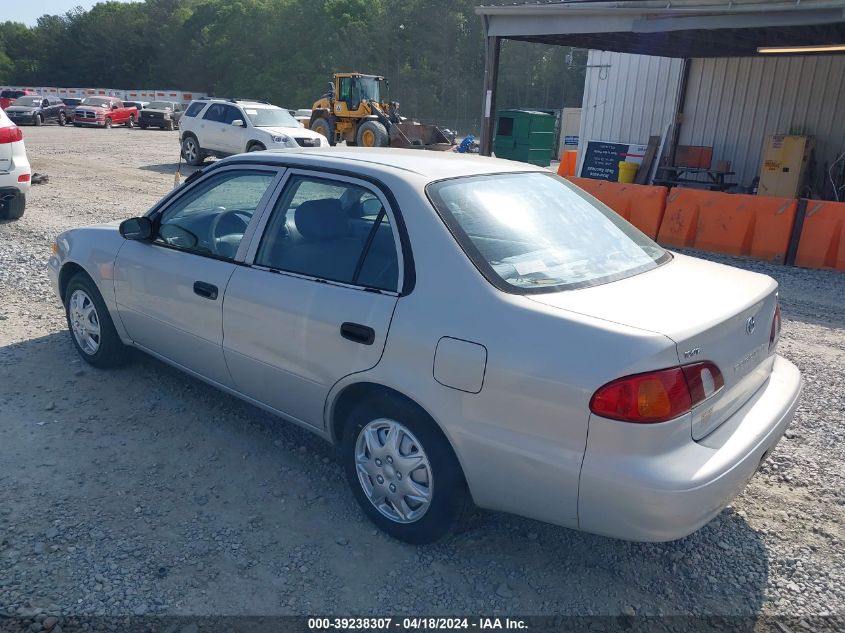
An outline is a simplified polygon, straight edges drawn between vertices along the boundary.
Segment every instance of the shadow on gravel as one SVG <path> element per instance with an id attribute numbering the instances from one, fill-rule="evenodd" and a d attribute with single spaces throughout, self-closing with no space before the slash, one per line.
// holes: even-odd
<path id="1" fill-rule="evenodd" d="M 24 607 L 58 605 L 66 615 L 180 614 L 185 615 L 367 614 L 380 615 L 523 614 L 577 616 L 702 616 L 739 616 L 732 630 L 752 630 L 763 601 L 769 571 L 766 548 L 740 514 L 728 509 L 699 532 L 674 543 L 644 544 L 617 541 L 502 514 L 480 512 L 463 532 L 435 545 L 413 548 L 377 532 L 355 505 L 331 448 L 315 437 L 141 354 L 125 368 L 109 371 L 96 370 L 78 360 L 66 332 L 0 347 L 0 570 L 0 607 L 11 614 Z"/>
<path id="2" fill-rule="evenodd" d="M 177 162 L 168 163 L 145 165 L 140 166 L 141 170 L 163 174 L 172 175 L 177 171 Z M 200 169 L 200 167 L 194 167 L 182 162 L 179 170 L 183 178 Z M 174 153 L 178 155 L 178 147 Z"/>

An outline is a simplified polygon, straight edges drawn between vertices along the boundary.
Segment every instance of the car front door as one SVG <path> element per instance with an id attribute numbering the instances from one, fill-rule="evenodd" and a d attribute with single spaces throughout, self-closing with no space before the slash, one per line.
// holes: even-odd
<path id="1" fill-rule="evenodd" d="M 155 233 L 152 241 L 127 241 L 120 250 L 115 263 L 114 284 L 119 316 L 131 339 L 138 345 L 170 361 L 222 385 L 231 386 L 231 379 L 222 354 L 222 306 L 224 291 L 236 266 L 243 239 L 254 226 L 280 172 L 278 169 L 231 167 L 213 171 L 194 183 L 151 215 Z"/>
<path id="2" fill-rule="evenodd" d="M 247 122 L 244 115 L 239 108 L 229 105 L 224 105 L 225 111 L 223 122 L 224 124 L 221 130 L 221 143 L 224 148 L 223 151 L 229 154 L 237 154 L 245 151 L 247 129 L 245 126 Z M 244 122 L 244 126 L 236 126 L 231 124 L 236 120 L 240 120 Z"/>
<path id="3" fill-rule="evenodd" d="M 382 354 L 402 281 L 403 269 L 392 213 L 380 191 L 359 180 L 294 170 L 288 173 L 284 187 L 265 221 L 260 224 L 246 257 L 250 265 L 237 267 L 227 287 L 223 307 L 224 355 L 238 391 L 298 421 L 323 428 L 323 408 L 330 389 L 341 377 L 376 366 Z"/>

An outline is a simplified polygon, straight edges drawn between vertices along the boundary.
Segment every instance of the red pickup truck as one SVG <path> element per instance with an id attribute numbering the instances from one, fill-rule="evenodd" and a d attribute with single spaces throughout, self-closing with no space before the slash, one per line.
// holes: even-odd
<path id="1" fill-rule="evenodd" d="M 109 128 L 117 124 L 124 124 L 128 127 L 133 127 L 138 119 L 138 110 L 134 107 L 125 107 L 123 101 L 115 97 L 103 96 L 92 96 L 84 99 L 76 108 L 74 112 L 73 125 L 77 127 L 84 126 L 92 126 Z"/>
<path id="2" fill-rule="evenodd" d="M 26 89 L 21 90 L 13 89 L 7 89 L 0 91 L 0 109 L 4 110 L 12 104 L 18 97 L 37 94 L 32 90 Z"/>

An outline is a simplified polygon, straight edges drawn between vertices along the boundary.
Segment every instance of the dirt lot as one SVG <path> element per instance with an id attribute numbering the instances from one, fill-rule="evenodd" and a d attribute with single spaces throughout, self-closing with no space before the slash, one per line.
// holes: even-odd
<path id="1" fill-rule="evenodd" d="M 765 272 L 779 279 L 785 320 L 781 351 L 801 368 L 807 384 L 795 423 L 770 460 L 734 505 L 696 534 L 674 543 L 646 545 L 610 540 L 502 514 L 481 514 L 468 531 L 437 545 L 418 548 L 398 543 L 376 531 L 356 507 L 330 449 L 313 437 L 145 356 L 117 371 L 96 371 L 79 361 L 66 332 L 62 309 L 50 291 L 44 267 L 54 235 L 63 229 L 138 215 L 172 187 L 177 150 L 177 133 L 120 129 L 105 131 L 48 126 L 24 130 L 33 170 L 49 174 L 50 183 L 33 188 L 23 220 L 0 224 L 0 613 L 29 615 L 176 614 L 450 614 L 465 613 L 576 614 L 784 614 L 804 617 L 845 611 L 845 275 L 732 260 L 733 264 Z"/>

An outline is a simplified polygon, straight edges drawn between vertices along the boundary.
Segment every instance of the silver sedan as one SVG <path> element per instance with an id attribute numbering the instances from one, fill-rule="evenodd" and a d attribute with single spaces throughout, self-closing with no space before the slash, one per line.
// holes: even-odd
<path id="1" fill-rule="evenodd" d="M 775 353 L 780 327 L 777 287 L 772 278 L 667 252 L 586 193 L 543 169 L 494 159 L 399 150 L 334 149 L 252 153 L 219 161 L 192 176 L 144 215 L 113 225 L 79 228 L 58 235 L 49 264 L 53 285 L 65 308 L 72 340 L 83 359 L 97 367 L 117 366 L 135 347 L 335 443 L 353 493 L 364 511 L 385 532 L 411 543 L 429 542 L 447 533 L 471 504 L 614 537 L 646 541 L 675 540 L 703 526 L 738 494 L 782 436 L 797 406 L 802 380 L 795 366 Z"/>

